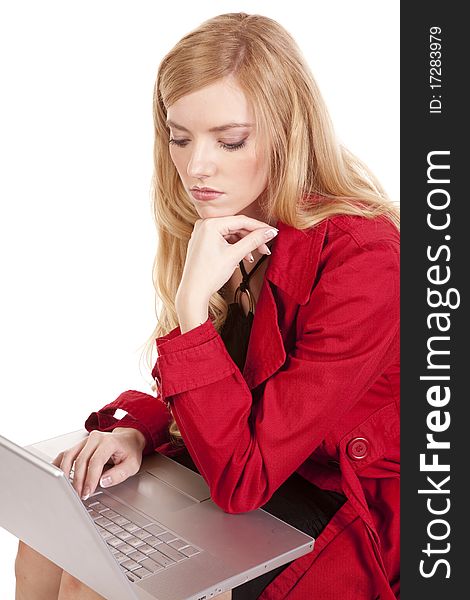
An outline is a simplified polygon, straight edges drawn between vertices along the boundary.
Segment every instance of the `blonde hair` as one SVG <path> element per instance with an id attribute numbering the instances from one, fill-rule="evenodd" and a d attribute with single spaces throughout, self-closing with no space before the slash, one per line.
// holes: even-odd
<path id="1" fill-rule="evenodd" d="M 337 141 L 328 112 L 312 74 L 294 40 L 282 26 L 272 19 L 255 14 L 229 13 L 211 18 L 182 38 L 160 63 L 154 90 L 154 173 L 152 185 L 153 213 L 158 235 L 158 246 L 153 268 L 153 278 L 156 295 L 162 303 L 156 327 L 146 344 L 144 352 L 148 368 L 152 369 L 155 338 L 166 334 L 179 325 L 174 302 L 184 266 L 187 245 L 196 220 L 200 218 L 183 187 L 169 153 L 169 131 L 166 124 L 167 108 L 183 96 L 230 76 L 234 78 L 252 104 L 257 132 L 269 132 L 267 143 L 270 156 L 268 184 L 258 201 L 266 223 L 278 220 L 299 229 L 310 228 L 333 215 L 346 214 L 372 218 L 383 215 L 399 227 L 398 210 L 389 199 L 377 180 L 364 164 Z M 228 305 L 220 293 L 215 293 L 209 301 L 209 311 L 216 329 L 220 331 L 227 315 Z M 168 431 L 173 440 L 182 442 L 181 435 L 173 418 Z"/>

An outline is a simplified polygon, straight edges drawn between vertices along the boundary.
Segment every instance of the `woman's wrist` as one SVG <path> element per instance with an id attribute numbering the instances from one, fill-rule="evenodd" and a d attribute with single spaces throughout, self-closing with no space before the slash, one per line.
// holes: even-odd
<path id="1" fill-rule="evenodd" d="M 209 301 L 195 295 L 180 294 L 175 303 L 175 307 L 177 314 L 181 333 L 184 333 L 201 325 L 208 319 L 208 302 Z"/>
<path id="2" fill-rule="evenodd" d="M 201 325 L 207 321 L 208 316 L 208 312 L 207 308 L 204 310 L 196 310 L 198 309 L 178 313 L 178 318 L 179 322 L 180 330 L 182 334 L 195 328 Z"/>
<path id="3" fill-rule="evenodd" d="M 146 448 L 147 441 L 144 435 L 140 430 L 130 427 L 117 427 L 113 429 L 113 432 L 125 432 L 135 437 L 137 441 L 139 446 L 141 446 L 142 451 Z"/>

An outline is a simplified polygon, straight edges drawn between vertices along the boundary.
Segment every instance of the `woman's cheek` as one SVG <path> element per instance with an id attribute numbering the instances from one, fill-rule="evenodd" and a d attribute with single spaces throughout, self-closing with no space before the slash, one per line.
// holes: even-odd
<path id="1" fill-rule="evenodd" d="M 177 159 L 172 157 L 172 161 L 176 169 L 181 180 L 183 181 L 184 173 L 185 173 L 184 169 L 184 165 L 181 159 Z"/>

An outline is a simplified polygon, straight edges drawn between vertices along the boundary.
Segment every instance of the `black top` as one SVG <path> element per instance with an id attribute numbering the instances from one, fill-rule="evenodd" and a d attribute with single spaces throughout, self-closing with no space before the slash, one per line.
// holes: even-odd
<path id="1" fill-rule="evenodd" d="M 249 281 L 252 275 L 268 255 L 263 255 L 248 273 L 245 268 L 242 260 L 239 264 L 242 275 L 242 281 L 235 292 L 233 302 L 228 305 L 228 313 L 220 335 L 231 357 L 241 372 L 243 371 L 254 315 L 254 301 L 252 293 L 249 287 Z M 243 293 L 246 295 L 249 301 L 249 310 L 246 316 L 241 302 Z"/>

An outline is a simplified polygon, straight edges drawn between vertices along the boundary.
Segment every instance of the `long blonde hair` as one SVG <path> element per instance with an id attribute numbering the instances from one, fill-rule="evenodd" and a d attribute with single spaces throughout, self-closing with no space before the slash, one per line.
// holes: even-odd
<path id="1" fill-rule="evenodd" d="M 169 153 L 169 131 L 166 124 L 167 108 L 180 98 L 226 77 L 233 76 L 252 104 L 257 131 L 269 132 L 268 149 L 270 156 L 268 184 L 259 201 L 264 220 L 269 223 L 278 220 L 299 229 L 311 228 L 330 216 L 341 214 L 357 215 L 369 218 L 384 215 L 399 227 L 398 211 L 374 176 L 363 163 L 337 141 L 328 112 L 311 72 L 291 35 L 276 21 L 256 14 L 230 13 L 211 18 L 182 38 L 160 63 L 154 90 L 154 173 L 152 185 L 152 208 L 158 236 L 158 246 L 153 268 L 154 287 L 161 304 L 155 329 L 145 345 L 144 353 L 148 369 L 152 368 L 156 338 L 179 326 L 174 301 L 183 270 L 187 246 L 195 221 L 200 218 L 183 187 Z M 216 329 L 220 331 L 227 314 L 227 303 L 220 293 L 215 293 L 209 301 L 209 311 Z M 173 440 L 183 442 L 174 419 L 170 423 L 169 432 Z M 320 197 L 320 201 L 308 202 L 312 194 Z"/>

